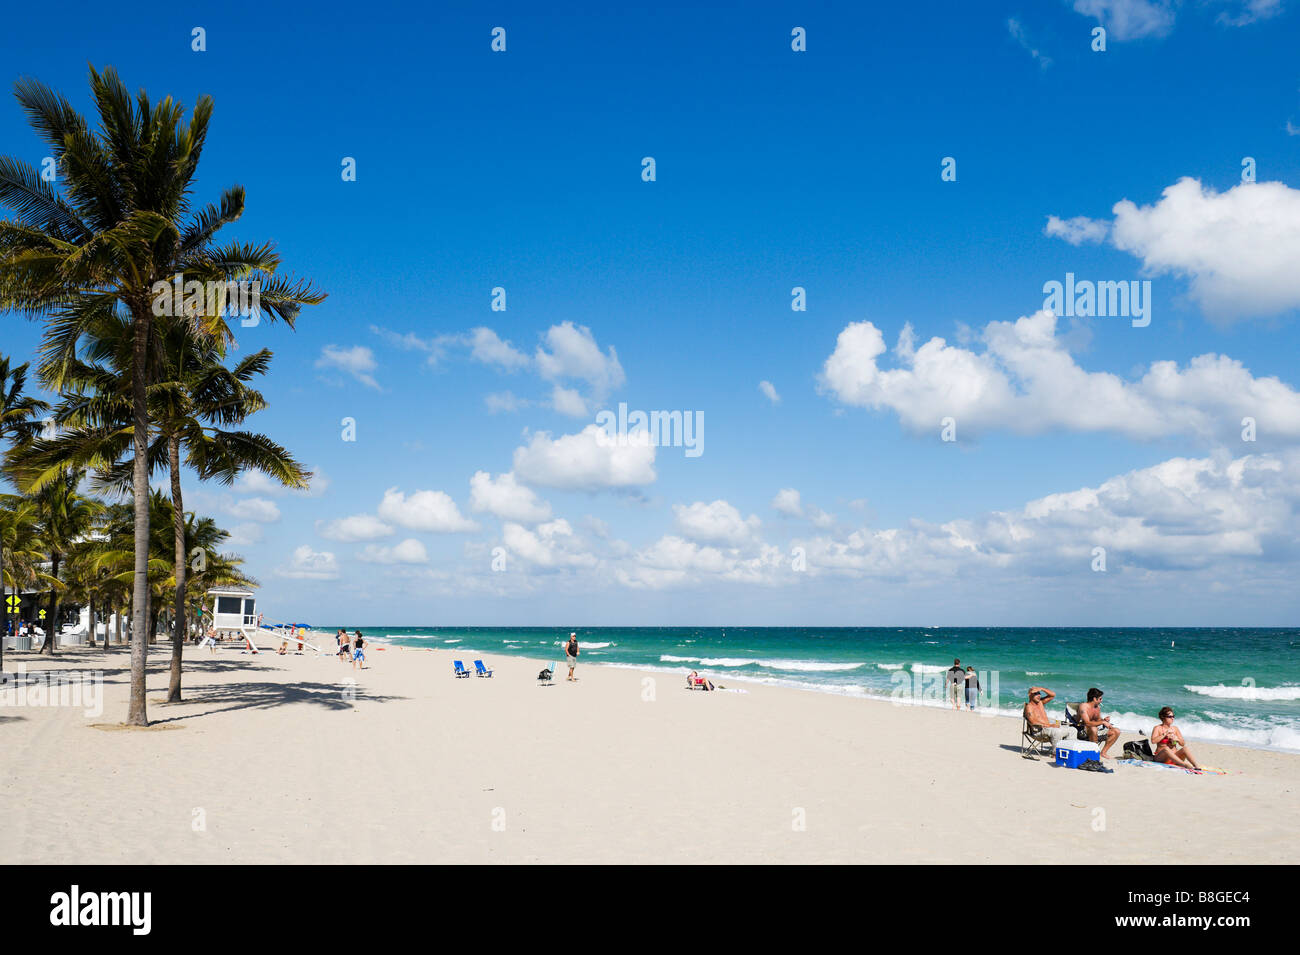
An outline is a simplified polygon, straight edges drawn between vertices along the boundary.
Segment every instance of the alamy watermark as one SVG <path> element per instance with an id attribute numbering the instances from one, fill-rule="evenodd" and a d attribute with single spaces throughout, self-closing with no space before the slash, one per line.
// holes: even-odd
<path id="1" fill-rule="evenodd" d="M 1042 288 L 1045 298 L 1043 307 L 1059 316 L 1070 317 L 1130 317 L 1132 327 L 1147 327 L 1151 320 L 1151 280 L 1106 281 L 1076 280 L 1074 273 L 1067 272 L 1064 283 L 1054 280 L 1046 282 Z"/>
<path id="2" fill-rule="evenodd" d="M 196 315 L 240 317 L 242 327 L 254 327 L 259 323 L 261 279 L 214 281 L 183 280 L 178 274 L 171 282 L 160 280 L 151 286 L 153 314 L 158 317 L 179 317 Z"/>
<path id="3" fill-rule="evenodd" d="M 103 671 L 52 670 L 27 672 L 25 664 L 18 664 L 13 672 L 0 673 L 0 712 L 9 708 L 58 707 L 81 708 L 87 718 L 99 717 L 103 712 Z"/>
<path id="4" fill-rule="evenodd" d="M 684 447 L 686 457 L 700 457 L 703 453 L 704 416 L 702 411 L 629 411 L 626 402 L 620 402 L 617 411 L 603 410 L 595 416 L 597 444 L 602 447 Z"/>

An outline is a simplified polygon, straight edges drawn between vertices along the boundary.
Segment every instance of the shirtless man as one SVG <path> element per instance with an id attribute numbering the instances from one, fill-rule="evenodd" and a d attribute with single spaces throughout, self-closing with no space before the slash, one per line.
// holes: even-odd
<path id="1" fill-rule="evenodd" d="M 1028 690 L 1028 700 L 1022 709 L 1024 717 L 1031 727 L 1050 737 L 1054 743 L 1073 737 L 1076 733 L 1070 727 L 1061 725 L 1060 721 L 1049 719 L 1044 705 L 1055 698 L 1054 692 L 1044 687 L 1034 686 Z"/>
<path id="2" fill-rule="evenodd" d="M 1096 688 L 1090 688 L 1087 694 L 1087 701 L 1079 707 L 1079 717 L 1084 726 L 1088 740 L 1099 743 L 1099 731 L 1103 726 L 1107 730 L 1105 742 L 1100 755 L 1107 759 L 1110 750 L 1120 738 L 1120 732 L 1108 719 L 1103 717 L 1100 709 L 1103 692 Z"/>

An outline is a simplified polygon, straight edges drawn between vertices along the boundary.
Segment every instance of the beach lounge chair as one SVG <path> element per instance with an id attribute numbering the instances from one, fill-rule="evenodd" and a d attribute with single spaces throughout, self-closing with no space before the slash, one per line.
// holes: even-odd
<path id="1" fill-rule="evenodd" d="M 1020 748 L 1021 757 L 1032 759 L 1040 755 L 1052 758 L 1055 744 L 1053 738 L 1046 732 L 1044 728 L 1031 725 L 1022 715 L 1022 724 Z"/>
<path id="2" fill-rule="evenodd" d="M 471 674 L 465 667 L 462 661 L 456 660 L 454 663 L 455 676 L 458 678 L 468 678 Z"/>
<path id="3" fill-rule="evenodd" d="M 482 660 L 475 660 L 474 664 L 477 677 L 491 677 L 493 673 L 492 669 L 486 668 Z"/>

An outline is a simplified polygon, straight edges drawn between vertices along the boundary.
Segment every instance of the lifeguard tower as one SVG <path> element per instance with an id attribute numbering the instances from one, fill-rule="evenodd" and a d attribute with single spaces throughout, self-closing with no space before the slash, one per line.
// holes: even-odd
<path id="1" fill-rule="evenodd" d="M 265 646 L 276 641 L 297 646 L 298 653 L 305 646 L 317 654 L 325 654 L 325 650 L 307 640 L 307 628 L 293 625 L 261 626 L 262 615 L 258 612 L 255 595 L 252 591 L 240 589 L 213 589 L 206 592 L 212 601 L 211 607 L 212 615 L 211 625 L 218 638 L 232 636 L 242 643 L 247 651 L 253 653 L 259 653 L 258 639 Z"/>

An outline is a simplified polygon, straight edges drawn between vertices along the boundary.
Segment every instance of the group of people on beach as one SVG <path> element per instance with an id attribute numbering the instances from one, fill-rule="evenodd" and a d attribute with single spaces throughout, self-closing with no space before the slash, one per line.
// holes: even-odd
<path id="1" fill-rule="evenodd" d="M 365 638 L 360 630 L 356 630 L 350 638 L 345 629 L 341 628 L 336 631 L 336 640 L 338 645 L 337 656 L 345 664 L 351 662 L 353 669 L 365 669 Z"/>
<path id="2" fill-rule="evenodd" d="M 1028 691 L 1028 699 L 1023 708 L 1024 718 L 1030 727 L 1056 742 L 1077 736 L 1102 745 L 1100 756 L 1110 759 L 1110 751 L 1120 739 L 1121 733 L 1110 720 L 1102 715 L 1101 706 L 1104 695 L 1103 691 L 1095 687 L 1088 690 L 1085 702 L 1079 705 L 1076 716 L 1077 727 L 1049 718 L 1044 705 L 1055 698 L 1055 692 L 1040 686 L 1031 686 Z M 1174 723 L 1176 714 L 1170 706 L 1164 706 L 1158 713 L 1159 722 L 1151 731 L 1148 740 L 1155 761 L 1198 772 L 1202 768 L 1192 755 L 1180 730 Z"/>
<path id="3" fill-rule="evenodd" d="M 958 710 L 962 708 L 963 697 L 967 708 L 973 712 L 977 707 L 980 687 L 978 675 L 972 666 L 966 666 L 963 670 L 959 659 L 954 659 L 954 664 L 946 672 L 949 694 L 953 708 Z"/>

